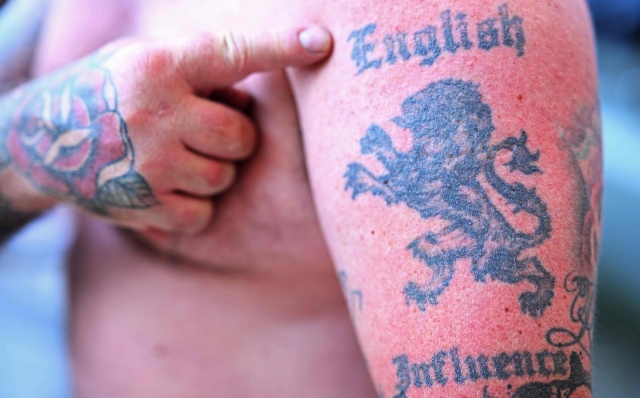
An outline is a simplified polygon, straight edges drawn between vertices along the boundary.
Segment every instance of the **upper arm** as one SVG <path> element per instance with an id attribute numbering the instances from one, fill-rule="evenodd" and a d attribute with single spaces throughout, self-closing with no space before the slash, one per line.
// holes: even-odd
<path id="1" fill-rule="evenodd" d="M 373 377 L 387 396 L 444 396 L 450 393 L 492 396 L 542 396 L 553 389 L 589 391 L 590 344 L 601 188 L 601 156 L 595 57 L 588 9 L 583 1 L 448 1 L 432 2 L 412 1 L 337 2 L 320 12 L 316 21 L 331 28 L 336 46 L 330 60 L 320 68 L 290 73 L 303 129 L 308 166 L 319 216 L 337 267 L 362 294 L 363 306 L 352 315 Z"/>

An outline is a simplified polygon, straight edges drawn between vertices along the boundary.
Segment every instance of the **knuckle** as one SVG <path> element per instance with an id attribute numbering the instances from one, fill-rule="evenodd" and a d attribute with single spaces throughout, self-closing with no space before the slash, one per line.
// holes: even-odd
<path id="1" fill-rule="evenodd" d="M 217 35 L 210 32 L 199 32 L 180 42 L 180 51 L 177 56 L 176 62 L 178 71 L 182 78 L 186 79 L 187 83 L 195 84 L 190 78 L 211 74 L 210 67 L 214 70 L 219 62 L 217 51 L 220 46 L 220 39 Z"/>
<path id="2" fill-rule="evenodd" d="M 156 190 L 169 184 L 173 179 L 166 178 L 166 174 L 175 168 L 175 165 L 179 165 L 183 158 L 179 150 L 175 150 L 175 146 L 154 137 L 154 141 L 147 141 L 144 145 L 134 146 L 134 150 L 138 150 L 141 154 L 136 153 L 135 163 L 135 167 L 138 172 L 145 177 L 152 189 Z"/>
<path id="3" fill-rule="evenodd" d="M 212 124 L 216 126 L 213 133 L 219 135 L 219 139 L 228 146 L 228 151 L 239 156 L 245 156 L 251 153 L 253 149 L 255 141 L 255 134 L 253 124 L 240 115 L 236 115 L 225 112 L 221 112 L 216 118 L 216 122 Z"/>
<path id="4" fill-rule="evenodd" d="M 252 125 L 247 125 L 241 121 L 237 127 L 237 132 L 234 136 L 234 141 L 233 145 L 235 148 L 235 152 L 240 156 L 246 156 L 250 155 L 253 151 L 256 143 L 256 138 L 254 130 Z"/>
<path id="5" fill-rule="evenodd" d="M 157 45 L 149 46 L 139 51 L 134 61 L 137 68 L 143 72 L 143 76 L 154 79 L 168 74 L 173 70 L 175 66 L 173 54 L 168 48 Z"/>
<path id="6" fill-rule="evenodd" d="M 218 46 L 220 56 L 227 67 L 237 70 L 243 70 L 247 65 L 250 53 L 249 42 L 246 36 L 240 33 L 226 32 L 220 34 Z"/>
<path id="7" fill-rule="evenodd" d="M 198 32 L 192 36 L 191 40 L 188 45 L 189 51 L 186 52 L 185 55 L 195 54 L 196 56 L 200 57 L 211 53 L 207 50 L 218 47 L 218 40 L 217 36 L 210 32 Z"/>
<path id="8" fill-rule="evenodd" d="M 235 169 L 233 165 L 227 164 L 213 164 L 213 165 L 204 170 L 201 177 L 209 187 L 219 190 L 227 188 L 232 182 L 235 176 Z"/>

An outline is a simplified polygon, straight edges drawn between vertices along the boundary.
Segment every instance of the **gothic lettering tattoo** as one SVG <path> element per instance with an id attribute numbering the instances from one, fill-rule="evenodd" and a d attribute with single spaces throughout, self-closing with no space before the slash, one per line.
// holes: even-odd
<path id="1" fill-rule="evenodd" d="M 530 382 L 518 388 L 511 397 L 513 398 L 570 398 L 576 390 L 582 387 L 591 390 L 592 381 L 589 372 L 585 371 L 578 353 L 572 351 L 569 361 L 569 366 L 570 370 L 567 378 L 554 380 L 549 382 Z"/>
<path id="2" fill-rule="evenodd" d="M 361 311 L 363 308 L 363 295 L 361 290 L 352 288 L 349 284 L 347 274 L 343 271 L 339 271 L 338 275 L 340 283 L 348 305 L 352 313 L 356 310 Z"/>
<path id="3" fill-rule="evenodd" d="M 517 57 L 524 56 L 526 42 L 522 17 L 509 14 L 508 3 L 498 6 L 497 15 L 475 24 L 475 29 L 471 27 L 464 12 L 455 13 L 450 10 L 446 10 L 440 14 L 440 25 L 428 25 L 424 28 L 411 34 L 404 32 L 387 33 L 382 36 L 382 46 L 378 45 L 379 40 L 376 35 L 377 23 L 371 23 L 358 30 L 354 30 L 348 37 L 348 41 L 353 43 L 351 58 L 355 63 L 358 75 L 367 70 L 381 68 L 383 64 L 388 65 L 393 65 L 400 60 L 405 61 L 415 58 L 419 60 L 419 65 L 430 66 L 446 53 L 454 54 L 458 51 L 471 49 L 475 46 L 480 49 L 487 51 L 501 46 L 515 48 Z M 475 38 L 470 36 L 475 32 Z"/>
<path id="4" fill-rule="evenodd" d="M 396 151 L 389 135 L 376 124 L 371 125 L 360 142 L 362 155 L 374 154 L 386 169 L 386 173 L 377 176 L 359 163 L 348 164 L 345 190 L 351 190 L 353 199 L 366 193 L 382 197 L 388 206 L 403 204 L 419 213 L 423 219 L 445 220 L 446 226 L 437 232 L 429 232 L 417 238 L 406 247 L 414 256 L 432 271 L 428 284 L 406 283 L 404 293 L 407 305 L 414 304 L 424 312 L 428 305 L 436 305 L 453 277 L 455 264 L 461 259 L 471 259 L 471 272 L 478 282 L 485 282 L 487 278 L 509 284 L 530 283 L 536 290 L 522 292 L 519 297 L 521 311 L 533 317 L 540 317 L 550 305 L 554 294 L 555 279 L 536 256 L 522 254 L 525 250 L 536 247 L 549 238 L 551 231 L 551 221 L 546 205 L 534 188 L 528 188 L 520 182 L 508 183 L 495 170 L 496 155 L 504 151 L 512 155 L 505 165 L 510 173 L 533 177 L 544 175 L 537 163 L 540 153 L 531 151 L 525 131 L 495 144 L 490 143 L 494 128 L 490 107 L 483 102 L 478 85 L 462 80 L 447 79 L 433 83 L 403 101 L 402 116 L 391 119 L 395 124 L 412 132 L 414 146 L 407 152 Z M 525 212 L 537 219 L 537 227 L 530 233 L 516 230 L 490 199 L 487 184 L 507 201 L 514 213 Z"/>
<path id="5" fill-rule="evenodd" d="M 0 153 L 0 166 L 12 165 L 39 189 L 55 196 L 70 200 L 101 215 L 108 215 L 108 207 L 135 209 L 148 208 L 158 203 L 147 181 L 134 170 L 135 152 L 128 135 L 126 124 L 118 109 L 118 95 L 109 70 L 102 66 L 104 59 L 96 56 L 87 61 L 84 72 L 68 75 L 60 74 L 34 87 L 27 87 L 20 96 L 10 99 L 19 105 L 13 111 L 10 124 L 2 134 L 3 140 Z"/>
<path id="6" fill-rule="evenodd" d="M 542 381 L 530 382 L 515 390 L 511 396 L 521 398 L 553 398 L 558 391 L 563 393 L 557 397 L 569 397 L 571 393 L 581 386 L 585 386 L 590 389 L 591 383 L 589 374 L 584 370 L 580 354 L 576 352 L 567 353 L 563 350 L 544 350 L 533 353 L 528 351 L 504 352 L 493 355 L 462 355 L 455 346 L 454 348 L 437 352 L 429 360 L 422 362 L 414 362 L 405 354 L 392 358 L 392 364 L 396 371 L 397 383 L 395 387 L 396 394 L 394 398 L 406 397 L 407 390 L 416 389 L 431 389 L 452 384 L 482 384 L 495 379 L 503 381 L 527 378 L 552 379 L 551 381 Z M 485 385 L 484 395 L 490 395 Z M 509 383 L 507 390 L 514 389 Z"/>

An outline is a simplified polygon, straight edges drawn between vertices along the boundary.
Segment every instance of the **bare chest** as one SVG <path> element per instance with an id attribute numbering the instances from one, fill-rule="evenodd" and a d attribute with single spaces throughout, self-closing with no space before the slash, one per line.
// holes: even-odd
<path id="1" fill-rule="evenodd" d="M 314 209 L 304 166 L 297 111 L 286 76 L 282 71 L 255 75 L 241 84 L 241 88 L 249 92 L 256 100 L 252 115 L 260 131 L 260 147 L 251 160 L 243 165 L 237 182 L 229 192 L 218 198 L 216 219 L 204 234 L 191 238 L 177 237 L 167 246 L 177 254 L 195 262 L 219 268 L 267 268 L 281 272 L 308 270 L 313 273 L 333 272 Z M 262 31 L 298 23 L 293 5 L 283 0 L 202 1 L 140 0 L 134 3 L 121 0 L 60 0 L 53 8 L 39 49 L 35 72 L 41 74 L 57 68 L 94 51 L 103 44 L 124 36 L 137 36 L 158 39 L 181 36 L 203 31 L 239 30 L 244 31 Z"/>

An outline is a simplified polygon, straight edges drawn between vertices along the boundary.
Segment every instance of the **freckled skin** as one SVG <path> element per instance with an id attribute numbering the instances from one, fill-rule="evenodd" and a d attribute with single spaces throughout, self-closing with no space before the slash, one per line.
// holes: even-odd
<path id="1" fill-rule="evenodd" d="M 566 375 L 554 374 L 554 361 L 544 351 L 555 353 L 557 359 L 577 353 L 587 375 L 591 368 L 589 337 L 582 330 L 589 330 L 591 316 L 581 321 L 575 314 L 593 299 L 593 284 L 579 284 L 570 276 L 574 270 L 591 269 L 580 274 L 594 282 L 594 264 L 583 265 L 581 245 L 587 223 L 581 220 L 582 175 L 576 171 L 572 153 L 563 148 L 561 126 L 571 125 L 582 107 L 597 106 L 597 85 L 592 33 L 585 2 L 508 2 L 509 17 L 521 17 L 525 38 L 522 57 L 515 45 L 504 45 L 499 2 L 479 1 L 414 2 L 393 5 L 383 2 L 358 3 L 358 7 L 341 2 L 327 18 L 335 25 L 336 48 L 327 68 L 317 72 L 295 71 L 291 73 L 304 133 L 306 154 L 315 201 L 325 236 L 336 263 L 362 291 L 365 309 L 355 317 L 356 329 L 375 383 L 386 396 L 412 397 L 483 396 L 507 397 L 507 384 L 512 384 L 511 393 L 529 382 L 566 381 Z M 394 118 L 403 114 L 403 102 L 430 84 L 454 78 L 478 84 L 483 103 L 491 108 L 494 128 L 488 143 L 493 146 L 526 130 L 529 154 L 541 153 L 536 164 L 543 173 L 511 172 L 508 162 L 518 163 L 510 153 L 495 162 L 496 174 L 509 184 L 520 183 L 546 203 L 551 233 L 524 251 L 527 257 L 537 257 L 546 270 L 532 279 L 540 283 L 547 272 L 545 311 L 534 318 L 522 308 L 518 298 L 524 286 L 502 284 L 489 276 L 481 283 L 469 271 L 480 256 L 450 258 L 456 271 L 448 286 L 430 303 L 427 295 L 407 295 L 407 285 L 432 287 L 435 257 L 417 257 L 407 245 L 419 236 L 445 237 L 444 231 L 455 229 L 444 205 L 438 211 L 437 200 L 444 200 L 445 188 L 420 188 L 419 195 L 442 192 L 430 199 L 399 195 L 386 197 L 381 187 L 356 196 L 348 181 L 348 165 L 357 162 L 389 190 L 405 176 L 407 184 L 420 184 L 427 180 L 402 174 L 390 158 L 369 140 L 366 154 L 364 148 L 370 126 L 376 125 L 387 134 L 400 156 L 410 156 L 415 144 L 406 144 L 408 126 L 398 126 Z M 446 50 L 441 15 L 447 10 L 465 13 L 472 48 L 458 47 L 455 53 Z M 498 205 L 502 194 L 482 175 L 476 178 L 491 203 L 515 230 L 535 231 L 536 219 L 514 219 L 515 207 Z M 382 62 L 365 70 L 354 61 L 354 40 L 347 40 L 353 31 L 373 23 L 376 30 L 366 37 L 366 44 L 377 43 L 366 60 Z M 438 51 L 416 54 L 412 34 L 434 25 L 441 53 L 430 65 L 421 65 L 422 60 Z M 453 233 L 449 242 L 422 244 L 435 254 L 473 244 L 464 233 Z M 494 17 L 498 45 L 480 47 L 477 24 Z M 406 60 L 397 44 L 390 63 L 384 35 L 407 32 L 407 46 L 412 55 Z M 435 355 L 445 351 L 443 374 L 448 380 L 445 385 L 435 382 Z M 430 364 L 431 388 L 423 377 L 417 383 L 411 365 Z M 449 352 L 457 347 L 465 383 L 457 383 L 454 362 Z M 427 150 L 422 167 L 426 170 L 443 148 L 434 145 Z M 404 379 L 398 376 L 398 365 L 393 359 L 407 356 L 409 371 Z M 572 390 L 572 397 L 590 396 L 590 384 Z M 594 167 L 600 162 L 598 145 L 591 149 Z M 473 358 L 476 374 L 471 373 L 464 358 Z M 488 244 L 482 253 L 488 255 L 499 244 Z M 449 191 L 465 185 L 450 179 Z M 421 164 L 403 165 L 401 170 L 420 169 Z M 417 210 L 432 207 L 436 208 L 426 217 Z M 449 146 L 453 159 L 463 159 Z M 598 181 L 585 184 L 597 191 Z M 460 35 L 454 32 L 455 41 L 461 43 Z M 424 313 L 417 303 L 426 302 Z M 497 230 L 487 232 L 495 240 Z"/>
<path id="2" fill-rule="evenodd" d="M 152 255 L 138 241 L 94 221 L 84 218 L 72 262 L 73 278 L 71 321 L 71 349 L 78 397 L 101 397 L 113 391 L 125 391 L 135 397 L 181 396 L 236 397 L 292 396 L 369 398 L 375 393 L 350 322 L 348 312 L 315 214 L 305 168 L 295 107 L 283 72 L 252 77 L 241 86 L 254 97 L 252 115 L 260 126 L 259 148 L 250 161 L 240 166 L 237 183 L 217 201 L 215 220 L 202 234 L 188 238 L 179 236 L 148 241 L 167 255 Z M 217 13 L 214 1 L 205 7 L 202 3 L 152 2 L 140 5 L 140 35 L 162 38 L 208 30 L 261 28 L 248 18 L 242 27 L 228 22 L 228 15 L 243 11 L 230 1 L 228 13 Z M 41 50 L 44 54 L 71 52 L 65 44 L 79 33 L 63 22 L 53 26 Z M 52 20 L 64 20 L 55 13 L 80 13 L 95 15 L 90 3 L 60 2 L 53 10 Z M 63 62 L 57 56 L 42 60 L 39 69 L 44 70 Z M 198 21 L 189 14 L 190 9 L 200 9 Z M 147 154 L 165 162 L 163 153 Z M 262 19 L 258 11 L 253 18 Z"/>
<path id="3" fill-rule="evenodd" d="M 72 263 L 71 345 L 78 397 L 128 396 L 145 397 L 375 397 L 392 397 L 507 396 L 507 392 L 552 389 L 572 378 L 554 373 L 553 355 L 543 355 L 541 366 L 535 354 L 563 350 L 568 358 L 576 351 L 586 374 L 590 371 L 589 342 L 558 349 L 547 343 L 545 332 L 560 327 L 578 333 L 581 327 L 569 320 L 574 295 L 561 284 L 569 272 L 579 267 L 581 226 L 573 197 L 581 190 L 569 153 L 558 145 L 557 125 L 569 126 L 579 104 L 597 104 L 592 36 L 585 4 L 581 1 L 509 2 L 509 13 L 523 17 L 526 39 L 522 58 L 513 47 L 478 48 L 477 23 L 489 18 L 500 18 L 497 1 L 310 1 L 306 2 L 245 0 L 221 2 L 142 0 L 136 14 L 127 14 L 125 28 L 118 12 L 111 25 L 130 33 L 162 38 L 209 29 L 258 29 L 294 24 L 318 23 L 332 30 L 335 51 L 328 63 L 308 70 L 287 72 L 295 98 L 295 104 L 284 74 L 259 75 L 242 84 L 256 99 L 254 115 L 261 127 L 261 150 L 242 168 L 237 185 L 219 201 L 219 212 L 207 231 L 195 237 L 151 241 L 154 247 L 169 254 L 161 257 L 107 226 L 83 219 Z M 490 145 L 527 131 L 527 148 L 541 153 L 538 163 L 544 175 L 510 177 L 506 166 L 496 166 L 496 174 L 510 183 L 517 181 L 535 190 L 547 205 L 554 234 L 531 251 L 556 279 L 553 302 L 536 320 L 521 311 L 518 297 L 524 286 L 492 282 L 478 283 L 470 272 L 458 272 L 437 303 L 423 311 L 406 303 L 403 289 L 409 281 L 426 284 L 432 274 L 407 248 L 407 244 L 427 231 L 440 231 L 447 223 L 437 218 L 426 220 L 410 208 L 393 205 L 371 195 L 361 195 L 354 201 L 345 189 L 345 167 L 356 160 L 379 175 L 383 170 L 373 157 L 367 158 L 360 153 L 360 140 L 371 123 L 379 124 L 398 147 L 411 148 L 411 138 L 389 120 L 401 113 L 402 100 L 433 82 L 451 78 L 479 83 L 483 101 L 492 108 L 494 129 Z M 40 51 L 40 71 L 69 62 L 84 46 L 65 44 L 86 35 L 85 52 L 97 45 L 95 37 L 116 29 L 88 21 L 103 2 L 66 0 L 57 4 Z M 445 50 L 430 64 L 420 65 L 421 58 L 397 56 L 393 65 L 386 62 L 385 34 L 403 31 L 412 34 L 434 24 L 442 47 L 444 43 L 441 14 L 449 8 L 455 25 L 457 12 L 464 12 L 472 47 L 463 45 L 453 55 Z M 375 21 L 377 30 L 367 39 L 378 42 L 370 59 L 381 59 L 380 68 L 367 69 L 357 76 L 349 34 Z M 418 388 L 410 365 L 429 364 L 432 387 L 424 380 Z M 367 362 L 361 357 L 334 268 L 340 270 L 353 323 Z M 410 374 L 404 387 L 392 359 L 406 355 Z M 497 379 L 494 356 L 509 363 L 502 371 L 512 374 L 508 380 Z M 590 387 L 574 385 L 573 398 L 590 396 Z M 471 270 L 472 259 L 459 259 L 455 269 Z M 498 194 L 481 179 L 495 208 Z M 451 357 L 455 348 L 462 374 L 456 375 Z M 304 156 L 298 132 L 299 123 L 304 141 Z"/>

